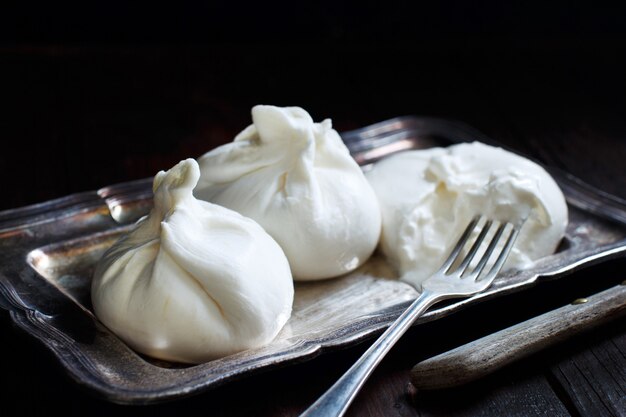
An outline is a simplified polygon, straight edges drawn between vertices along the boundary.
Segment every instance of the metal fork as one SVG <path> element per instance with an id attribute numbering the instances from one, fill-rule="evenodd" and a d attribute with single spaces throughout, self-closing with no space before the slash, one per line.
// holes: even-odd
<path id="1" fill-rule="evenodd" d="M 472 262 L 489 231 L 496 222 L 477 215 L 469 224 L 447 259 L 438 271 L 422 284 L 422 293 L 374 343 L 348 371 L 310 407 L 300 417 L 320 416 L 318 417 L 342 416 L 375 368 L 391 348 L 416 320 L 421 315 L 432 305 L 445 299 L 471 296 L 488 288 L 504 264 L 524 222 L 524 219 L 517 224 L 507 223 L 500 223 L 486 250 L 475 267 Z M 466 256 L 462 259 L 461 253 L 472 235 L 476 226 L 483 221 L 484 222 L 477 237 Z M 480 276 L 494 252 L 496 256 L 495 261 L 486 275 Z M 505 240 L 504 246 L 497 245 Z"/>

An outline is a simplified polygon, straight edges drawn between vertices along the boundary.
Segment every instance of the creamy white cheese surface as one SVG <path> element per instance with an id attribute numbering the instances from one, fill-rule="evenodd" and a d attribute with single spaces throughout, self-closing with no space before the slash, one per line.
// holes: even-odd
<path id="1" fill-rule="evenodd" d="M 531 161 L 505 150 L 475 142 L 442 148 L 401 152 L 379 161 L 366 175 L 377 195 L 381 206 L 383 225 L 380 246 L 383 252 L 399 271 L 403 279 L 419 288 L 421 283 L 440 267 L 454 244 L 475 214 L 483 214 L 496 220 L 515 222 L 524 217 L 528 217 L 504 268 L 524 268 L 534 260 L 553 253 L 564 235 L 568 220 L 568 210 L 563 194 L 554 180 L 543 168 Z"/>
<path id="2" fill-rule="evenodd" d="M 154 209 L 136 224 L 135 228 L 111 247 L 97 266 L 92 285 L 92 300 L 96 315 L 106 326 L 137 351 L 159 359 L 190 363 L 198 363 L 270 343 L 290 317 L 294 292 L 292 279 L 287 259 L 278 244 L 255 222 L 231 210 L 196 199 L 192 193 L 200 174 L 197 163 L 189 158 L 166 172 L 158 173 L 154 181 Z"/>
<path id="3" fill-rule="evenodd" d="M 217 148 L 198 158 L 202 176 L 194 192 L 197 197 L 234 210 L 257 221 L 281 246 L 287 255 L 294 279 L 307 280 L 330 278 L 350 272 L 365 262 L 376 247 L 380 235 L 381 215 L 377 199 L 360 168 L 351 157 L 337 132 L 332 127 L 330 119 L 315 124 L 306 111 L 298 107 L 279 107 L 260 105 L 252 109 L 253 124 L 244 130 L 230 143 Z"/>

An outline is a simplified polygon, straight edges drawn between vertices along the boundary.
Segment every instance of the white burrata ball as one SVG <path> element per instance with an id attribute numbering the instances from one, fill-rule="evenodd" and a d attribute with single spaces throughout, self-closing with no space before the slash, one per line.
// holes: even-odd
<path id="1" fill-rule="evenodd" d="M 359 167 L 352 158 L 337 132 L 332 128 L 330 119 L 316 124 L 307 112 L 297 107 L 279 107 L 259 105 L 252 109 L 253 124 L 237 135 L 233 142 L 214 149 L 198 159 L 202 175 L 194 193 L 197 197 L 234 210 L 257 221 L 282 247 L 289 261 L 294 278 L 298 280 L 310 280 L 330 278 L 353 271 L 370 257 L 378 242 L 381 226 L 380 209 L 375 195 Z"/>
<path id="2" fill-rule="evenodd" d="M 294 292 L 288 261 L 279 245 L 255 222 L 231 210 L 196 199 L 191 193 L 200 175 L 196 161 L 188 158 L 167 172 L 158 173 L 154 181 L 154 208 L 131 231 L 112 246 L 97 265 L 92 285 L 92 302 L 97 317 L 120 338 L 137 351 L 156 358 L 187 363 L 198 363 L 270 343 L 290 317 Z"/>
<path id="3" fill-rule="evenodd" d="M 380 246 L 383 252 L 399 271 L 403 279 L 418 287 L 439 268 L 471 219 L 479 213 L 495 220 L 516 222 L 528 217 L 506 263 L 504 268 L 525 268 L 533 261 L 553 253 L 564 235 L 568 221 L 568 209 L 563 193 L 550 175 L 539 165 L 523 157 L 496 147 L 474 142 L 439 148 L 401 152 L 379 161 L 367 174 L 367 178 L 375 191 L 381 206 L 383 226 Z"/>

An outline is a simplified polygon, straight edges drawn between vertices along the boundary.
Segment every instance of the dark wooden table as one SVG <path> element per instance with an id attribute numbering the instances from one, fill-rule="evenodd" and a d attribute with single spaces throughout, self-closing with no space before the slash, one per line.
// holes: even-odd
<path id="1" fill-rule="evenodd" d="M 514 148 L 573 173 L 601 189 L 626 198 L 626 65 L 626 43 L 612 37 L 586 38 L 492 39 L 473 37 L 399 43 L 355 44 L 222 44 L 187 46 L 12 46 L 0 48 L 0 100 L 4 110 L 0 119 L 2 194 L 0 209 L 12 208 L 114 183 L 148 177 L 186 157 L 193 157 L 229 140 L 249 123 L 249 110 L 254 104 L 299 105 L 308 110 L 316 120 L 331 117 L 337 130 L 346 130 L 405 114 L 427 115 L 461 120 Z M 408 371 L 416 362 L 626 280 L 626 260 L 615 260 L 505 298 L 490 301 L 452 316 L 411 330 L 384 360 L 350 410 L 351 416 L 626 415 L 626 321 L 622 320 L 594 330 L 462 388 L 437 392 L 418 392 L 409 385 Z M 367 348 L 367 343 L 325 354 L 313 360 L 245 378 L 195 397 L 156 406 L 128 407 L 110 404 L 84 391 L 66 376 L 50 352 L 13 326 L 4 310 L 0 316 L 1 347 L 3 368 L 0 415 L 132 415 L 295 416 L 310 404 Z"/>

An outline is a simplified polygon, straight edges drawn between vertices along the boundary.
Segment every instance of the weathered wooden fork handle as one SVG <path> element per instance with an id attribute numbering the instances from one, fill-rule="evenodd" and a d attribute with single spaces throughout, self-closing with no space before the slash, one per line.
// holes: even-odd
<path id="1" fill-rule="evenodd" d="M 626 281 L 621 285 L 616 286 L 584 299 L 577 300 L 573 303 L 546 313 L 423 361 L 415 365 L 411 372 L 411 381 L 417 389 L 443 389 L 461 385 L 483 377 L 507 365 L 553 345 L 588 329 L 626 315 Z"/>

